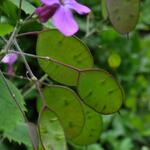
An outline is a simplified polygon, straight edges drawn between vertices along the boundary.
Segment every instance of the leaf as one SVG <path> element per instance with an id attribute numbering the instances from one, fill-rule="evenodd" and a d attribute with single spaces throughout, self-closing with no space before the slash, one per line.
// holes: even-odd
<path id="1" fill-rule="evenodd" d="M 53 149 L 58 150 L 67 150 L 65 137 L 63 129 L 58 119 L 55 114 L 50 111 L 47 109 L 45 109 L 42 113 L 39 120 L 39 124 L 40 134 L 42 142 L 42 143 L 44 146 L 45 150 L 49 150 Z M 41 148 L 40 148 L 41 150 L 43 149 Z"/>
<path id="2" fill-rule="evenodd" d="M 102 130 L 102 117 L 96 112 L 92 109 L 85 105 L 84 106 L 85 122 L 84 126 L 81 133 L 80 134 L 77 138 L 73 139 L 72 140 L 73 143 L 79 145 L 88 145 L 94 143 L 100 138 L 100 134 Z"/>
<path id="3" fill-rule="evenodd" d="M 120 87 L 120 86 L 113 78 L 110 74 L 103 70 L 97 69 L 93 69 L 89 70 L 86 70 L 81 72 L 79 77 L 78 86 L 78 92 L 80 96 L 86 104 L 98 112 L 104 114 L 110 114 L 118 111 L 121 106 L 123 101 L 123 97 L 122 90 Z"/>
<path id="4" fill-rule="evenodd" d="M 66 37 L 56 30 L 52 29 L 53 30 L 49 30 L 42 32 L 38 35 L 37 46 L 36 50 L 38 56 L 43 56 L 50 57 L 56 61 L 50 60 L 51 61 L 39 60 L 39 63 L 42 69 L 54 80 L 61 83 L 74 86 L 76 85 L 79 72 L 80 69 L 91 68 L 93 65 L 93 60 L 89 51 L 89 50 L 86 45 L 77 38 L 75 36 L 71 37 Z"/>
<path id="5" fill-rule="evenodd" d="M 0 141 L 0 150 L 8 150 L 10 149 L 6 146 L 8 145 L 6 145 L 3 143 L 1 142 L 3 141 Z"/>
<path id="6" fill-rule="evenodd" d="M 28 127 L 27 124 L 23 123 L 24 122 L 19 122 L 13 130 L 4 132 L 3 137 L 8 138 L 8 139 L 10 142 L 13 141 L 18 142 L 16 143 L 22 144 L 22 143 L 26 145 L 27 146 L 33 147 L 32 146 L 31 141 L 29 137 L 28 131 Z"/>
<path id="7" fill-rule="evenodd" d="M 14 100 L 10 94 L 7 87 L 6 88 L 5 82 L 4 82 L 2 77 L 0 76 L 0 107 L 0 131 L 5 131 L 3 132 L 10 131 L 14 128 L 15 128 L 17 123 L 24 120 L 22 115 Z M 8 83 L 11 89 L 15 95 L 16 97 L 16 99 L 20 105 L 20 106 L 24 111 L 26 110 L 24 106 L 24 101 L 22 96 L 19 90 L 9 81 L 8 82 Z"/>
<path id="8" fill-rule="evenodd" d="M 13 30 L 13 26 L 9 25 L 10 24 L 0 23 L 0 36 L 3 36 L 8 34 L 12 32 Z"/>
<path id="9" fill-rule="evenodd" d="M 22 0 L 22 10 L 27 14 L 32 14 L 35 10 L 36 9 L 32 4 L 25 0 Z M 20 0 L 8 0 L 11 2 L 19 8 L 19 6 Z"/>
<path id="10" fill-rule="evenodd" d="M 67 139 L 71 139 L 77 137 L 80 133 L 83 127 L 84 123 L 84 115 L 83 108 L 78 97 L 71 89 L 61 86 L 49 86 L 43 90 L 44 98 L 45 96 L 46 102 L 48 107 L 55 112 L 60 121 L 62 125 L 67 138 Z M 37 101 L 40 102 L 40 101 L 41 100 Z"/>
<path id="11" fill-rule="evenodd" d="M 6 17 L 5 20 L 2 20 L 2 23 L 5 23 L 9 21 L 11 24 L 16 24 L 17 18 L 17 9 L 15 5 L 13 4 L 8 0 L 5 0 L 1 3 L 0 8 L 0 9 L 4 14 L 5 15 L 8 17 L 8 21 Z"/>
<path id="12" fill-rule="evenodd" d="M 134 29 L 137 23 L 139 16 L 139 9 L 140 1 L 138 0 L 107 0 L 107 6 L 108 14 L 109 18 L 112 23 L 114 27 L 119 33 L 123 34 L 128 33 Z"/>

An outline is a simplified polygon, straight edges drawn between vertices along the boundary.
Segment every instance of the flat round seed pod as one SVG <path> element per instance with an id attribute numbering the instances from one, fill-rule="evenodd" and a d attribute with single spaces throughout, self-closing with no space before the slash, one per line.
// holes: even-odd
<path id="1" fill-rule="evenodd" d="M 39 127 L 40 135 L 42 142 L 42 143 L 39 148 L 40 150 L 44 150 L 42 148 L 42 146 L 43 145 L 45 149 L 46 150 L 54 149 L 57 150 L 67 150 L 65 135 L 62 127 L 57 117 L 54 113 L 47 109 L 45 109 L 41 114 L 39 120 Z"/>
<path id="2" fill-rule="evenodd" d="M 122 104 L 123 100 L 123 95 L 122 90 L 120 86 L 113 78 L 110 74 L 103 70 L 96 69 L 92 69 L 90 70 L 86 70 L 81 72 L 79 77 L 78 84 L 78 92 L 83 101 L 89 106 L 98 112 L 104 114 L 110 114 L 118 111 L 120 108 Z"/>
<path id="3" fill-rule="evenodd" d="M 103 124 L 101 115 L 86 105 L 83 105 L 85 117 L 85 123 L 83 129 L 78 137 L 74 138 L 71 142 L 77 145 L 88 145 L 96 142 L 100 137 L 100 136 L 102 129 Z"/>
<path id="4" fill-rule="evenodd" d="M 57 85 L 53 86 L 46 87 L 43 91 L 44 96 L 46 100 L 46 103 L 48 107 L 49 108 L 55 112 L 62 125 L 63 128 L 67 139 L 71 139 L 77 137 L 80 133 L 84 125 L 85 118 L 84 115 L 83 108 L 79 99 L 75 92 L 68 88 L 61 86 L 55 86 Z M 42 101 L 38 100 L 38 104 L 39 103 Z"/>
<path id="5" fill-rule="evenodd" d="M 134 29 L 137 23 L 139 16 L 139 9 L 140 1 L 138 0 L 106 0 L 107 6 L 107 7 L 109 18 L 111 22 L 114 27 L 119 33 L 124 34 L 128 33 Z"/>
<path id="6" fill-rule="evenodd" d="M 91 68 L 93 65 L 93 60 L 90 52 L 87 46 L 80 40 L 74 36 L 70 37 L 66 37 L 56 30 L 54 29 L 45 31 L 39 33 L 37 43 L 36 52 L 38 56 L 43 56 L 51 58 L 51 59 L 44 60 L 38 59 L 38 61 L 42 69 L 54 80 L 60 83 L 71 86 L 76 86 L 79 72 L 80 68 L 81 69 Z"/>

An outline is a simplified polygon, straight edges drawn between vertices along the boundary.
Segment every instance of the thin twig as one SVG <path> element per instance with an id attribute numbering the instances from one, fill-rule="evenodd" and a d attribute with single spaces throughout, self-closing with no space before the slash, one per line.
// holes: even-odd
<path id="1" fill-rule="evenodd" d="M 20 53 L 21 57 L 22 55 L 23 60 L 28 72 L 29 72 L 30 77 L 32 81 L 34 81 L 36 87 L 42 100 L 43 105 L 46 105 L 46 102 L 43 94 L 40 87 L 38 79 L 36 78 L 31 69 L 26 59 L 24 54 L 21 49 L 16 40 L 15 39 L 14 43 L 16 47 Z"/>
<path id="2" fill-rule="evenodd" d="M 18 29 L 17 25 L 16 25 L 7 43 L 5 47 L 4 48 L 4 52 L 5 50 L 7 53 L 10 48 L 16 35 L 18 31 Z"/>
<path id="3" fill-rule="evenodd" d="M 21 75 L 12 74 L 6 73 L 8 72 L 3 72 L 4 75 L 7 76 L 19 79 L 24 80 L 30 81 L 32 80 L 26 77 Z M 43 74 L 43 78 L 42 76 L 40 80 L 39 78 L 39 83 L 43 85 L 47 85 L 46 86 L 51 84 L 47 83 L 48 82 L 43 82 L 48 76 L 46 73 L 44 76 Z"/>
<path id="4" fill-rule="evenodd" d="M 23 93 L 24 98 L 25 97 L 34 89 L 36 89 L 36 86 L 34 85 L 32 86 L 30 87 L 32 88 L 30 88 L 26 91 Z M 45 78 L 49 77 L 48 76 L 46 73 L 40 80 L 39 78 L 39 83 L 40 83 L 47 86 L 50 84 L 47 83 L 42 82 L 46 79 Z"/>
<path id="5" fill-rule="evenodd" d="M 66 64 L 53 58 L 49 57 L 45 56 L 47 57 L 43 56 L 40 56 L 32 54 L 22 52 L 23 55 L 34 58 L 43 60 L 48 61 L 50 61 L 54 63 L 62 65 L 71 69 L 75 70 L 79 72 L 82 71 L 80 69 L 75 67 L 68 64 Z M 21 55 L 21 53 L 14 50 L 9 50 L 10 53 L 15 53 L 19 55 Z"/>
<path id="6" fill-rule="evenodd" d="M 32 32 L 28 32 L 17 34 L 16 37 L 19 37 L 29 35 L 36 35 L 42 31 L 34 31 Z"/>

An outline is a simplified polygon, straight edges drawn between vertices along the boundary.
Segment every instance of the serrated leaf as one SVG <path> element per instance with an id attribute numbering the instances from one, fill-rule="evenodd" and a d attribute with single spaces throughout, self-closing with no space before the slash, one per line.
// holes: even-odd
<path id="1" fill-rule="evenodd" d="M 120 86 L 113 78 L 110 74 L 103 70 L 96 69 L 92 69 L 90 70 L 86 70 L 81 72 L 79 77 L 78 86 L 78 92 L 81 97 L 86 104 L 98 112 L 104 114 L 110 114 L 118 111 L 121 106 L 123 101 L 123 97 L 122 90 L 120 87 Z"/>
<path id="2" fill-rule="evenodd" d="M 22 0 L 22 10 L 27 14 L 32 14 L 35 10 L 36 9 L 32 4 L 25 0 Z M 11 2 L 18 7 L 19 7 L 20 0 L 8 0 Z"/>
<path id="3" fill-rule="evenodd" d="M 72 140 L 73 143 L 79 145 L 88 145 L 96 142 L 100 137 L 100 136 L 102 129 L 102 118 L 100 114 L 96 112 L 92 109 L 85 105 L 83 105 L 85 117 L 85 123 L 83 128 L 82 131 L 78 137 Z"/>
<path id="4" fill-rule="evenodd" d="M 39 121 L 39 126 L 40 134 L 43 146 L 44 146 L 45 150 L 55 149 L 56 150 L 67 150 L 65 137 L 63 129 L 57 117 L 54 113 L 47 109 L 45 109 L 40 116 Z M 42 150 L 42 147 L 39 148 Z"/>
<path id="5" fill-rule="evenodd" d="M 22 115 L 14 100 L 10 94 L 6 85 L 1 76 L 0 77 L 0 131 L 10 131 L 15 127 L 17 123 L 24 120 Z M 19 90 L 9 81 L 8 82 L 8 83 L 11 89 L 15 95 L 17 100 L 20 105 L 21 109 L 25 111 L 24 102 L 23 98 Z"/>
<path id="6" fill-rule="evenodd" d="M 116 30 L 122 34 L 128 33 L 134 29 L 137 23 L 139 16 L 139 9 L 140 1 L 138 0 L 106 0 L 107 4 L 107 11 L 108 9 L 109 18 L 113 25 Z"/>
<path id="7" fill-rule="evenodd" d="M 24 144 L 28 146 L 32 147 L 32 145 L 28 132 L 28 128 L 27 124 L 23 123 L 24 122 L 19 122 L 16 126 L 12 131 L 8 131 L 4 132 L 3 137 L 7 138 L 9 141 L 13 141 L 18 143 L 21 144 L 23 143 Z"/>
<path id="8" fill-rule="evenodd" d="M 93 65 L 93 61 L 90 53 L 89 50 L 86 45 L 77 38 L 73 36 L 74 37 L 66 37 L 56 30 L 52 29 L 53 30 L 49 30 L 42 32 L 38 35 L 37 46 L 36 51 L 38 56 L 43 56 L 50 57 L 56 60 L 56 61 L 48 61 L 43 60 L 39 60 L 39 63 L 42 69 L 54 80 L 61 83 L 68 85 L 76 85 L 79 72 L 78 69 L 80 69 L 91 68 Z M 57 61 L 62 62 L 60 63 L 55 62 Z"/>
<path id="9" fill-rule="evenodd" d="M 59 119 L 62 125 L 67 138 L 67 139 L 71 139 L 77 137 L 80 133 L 83 127 L 84 123 L 84 115 L 83 108 L 78 97 L 71 89 L 61 86 L 49 86 L 43 90 L 43 93 L 46 100 L 46 102 L 49 108 L 55 112 Z M 40 102 L 40 101 L 41 100 L 37 101 Z"/>
<path id="10" fill-rule="evenodd" d="M 0 36 L 3 36 L 8 34 L 12 32 L 13 30 L 13 26 L 9 25 L 10 24 L 0 23 Z"/>

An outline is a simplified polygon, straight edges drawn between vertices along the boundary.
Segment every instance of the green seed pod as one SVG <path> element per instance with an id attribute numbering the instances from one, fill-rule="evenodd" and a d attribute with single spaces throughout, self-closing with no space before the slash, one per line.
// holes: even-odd
<path id="1" fill-rule="evenodd" d="M 138 0 L 107 0 L 107 9 L 109 17 L 109 18 L 111 22 L 114 27 L 119 33 L 124 34 L 128 33 L 134 29 L 137 23 L 139 16 L 139 7 L 140 1 Z"/>

